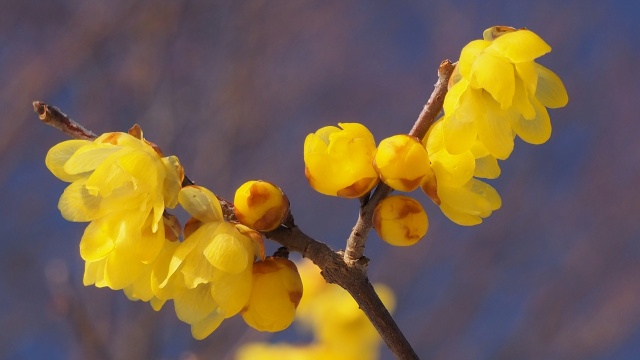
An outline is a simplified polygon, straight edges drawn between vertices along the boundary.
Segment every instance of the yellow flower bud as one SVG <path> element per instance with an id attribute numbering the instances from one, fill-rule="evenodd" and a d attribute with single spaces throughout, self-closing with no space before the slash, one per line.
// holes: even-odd
<path id="1" fill-rule="evenodd" d="M 285 194 L 277 187 L 269 182 L 259 181 L 248 181 L 238 188 L 234 196 L 235 215 L 241 223 L 258 231 L 271 231 L 278 227 L 284 220 L 288 214 L 289 210 L 289 202 Z"/>
<path id="2" fill-rule="evenodd" d="M 382 200 L 375 208 L 373 220 L 375 229 L 380 238 L 391 245 L 400 246 L 409 246 L 414 244 L 424 237 L 428 229 L 428 218 L 426 213 L 420 203 L 414 199 L 403 195 L 393 195 Z"/>
<path id="3" fill-rule="evenodd" d="M 268 257 L 263 261 L 259 261 L 253 264 L 253 288 L 248 303 L 241 313 L 243 318 L 248 325 L 260 331 L 276 332 L 286 329 L 292 322 L 303 292 L 303 285 L 295 264 L 287 259 L 276 257 Z"/>
<path id="4" fill-rule="evenodd" d="M 416 138 L 405 134 L 390 137 L 382 140 L 378 147 L 374 161 L 374 166 L 383 182 L 392 188 L 396 190 L 409 192 L 414 190 L 428 177 L 433 177 L 433 173 L 430 166 L 429 157 L 426 149 Z"/>
<path id="5" fill-rule="evenodd" d="M 305 140 L 304 147 L 305 174 L 312 188 L 323 194 L 351 198 L 357 198 L 365 194 L 373 188 L 378 183 L 378 176 L 373 167 L 373 159 L 376 147 L 374 138 L 370 131 L 363 125 L 358 123 L 340 123 L 341 129 L 332 125 L 320 129 L 315 133 L 309 134 Z"/>

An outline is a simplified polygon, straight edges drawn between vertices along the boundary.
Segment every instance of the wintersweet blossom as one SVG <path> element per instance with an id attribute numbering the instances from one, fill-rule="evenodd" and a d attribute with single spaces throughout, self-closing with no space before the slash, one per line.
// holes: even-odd
<path id="1" fill-rule="evenodd" d="M 439 207 L 447 217 L 457 224 L 467 226 L 479 224 L 494 211 L 500 208 L 501 204 L 500 196 L 494 188 L 476 178 L 496 179 L 501 171 L 496 158 L 488 151 L 480 141 L 476 140 L 468 150 L 456 155 L 449 153 L 445 146 L 443 130 L 444 124 L 442 120 L 437 120 L 426 135 L 424 140 L 435 175 L 435 181 L 426 181 L 420 186 Z"/>
<path id="2" fill-rule="evenodd" d="M 192 217 L 185 227 L 185 240 L 176 247 L 168 264 L 167 273 L 157 273 L 152 283 L 156 295 L 160 300 L 173 299 L 176 313 L 179 319 L 191 325 L 192 335 L 197 339 L 203 339 L 216 329 L 224 319 L 239 313 L 248 301 L 252 286 L 252 270 L 255 250 L 253 237 L 244 234 L 234 225 L 224 221 L 221 206 L 215 195 L 205 188 L 193 185 L 184 187 L 179 194 L 179 203 Z"/>
<path id="3" fill-rule="evenodd" d="M 324 127 L 306 137 L 304 147 L 305 174 L 311 187 L 322 194 L 350 198 L 356 198 L 365 194 L 373 188 L 378 183 L 378 175 L 373 166 L 373 160 L 376 150 L 376 146 L 374 138 L 370 131 L 363 125 L 358 123 L 339 123 L 340 128 L 333 126 Z"/>
<path id="4" fill-rule="evenodd" d="M 143 138 L 140 128 L 135 125 L 129 133 L 106 133 L 94 140 L 69 140 L 56 145 L 48 152 L 45 162 L 50 171 L 60 179 L 71 183 L 62 194 L 58 206 L 64 218 L 70 221 L 89 222 L 80 243 L 80 254 L 86 262 L 84 283 L 88 285 L 107 286 L 113 289 L 129 288 L 155 259 L 168 241 L 165 237 L 165 224 L 163 218 L 165 208 L 175 208 L 183 176 L 183 171 L 176 156 L 162 157 L 161 153 Z"/>
<path id="5" fill-rule="evenodd" d="M 504 27 L 492 27 L 483 32 L 484 40 L 474 40 L 463 48 L 444 105 L 445 116 L 444 125 L 445 144 L 449 153 L 457 155 L 466 151 L 471 147 L 477 138 L 493 156 L 499 159 L 506 159 L 513 149 L 513 139 L 516 134 L 525 141 L 534 144 L 540 144 L 547 141 L 551 133 L 551 125 L 547 109 L 562 107 L 568 103 L 568 97 L 564 86 L 558 75 L 533 60 L 550 51 L 551 47 L 537 35 L 529 30 Z"/>

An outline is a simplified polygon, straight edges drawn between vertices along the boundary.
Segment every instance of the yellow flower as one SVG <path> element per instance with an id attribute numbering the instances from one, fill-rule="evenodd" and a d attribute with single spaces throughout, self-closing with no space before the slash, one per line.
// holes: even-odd
<path id="1" fill-rule="evenodd" d="M 253 267 L 253 286 L 250 298 L 246 306 L 242 311 L 242 317 L 248 325 L 260 331 L 276 332 L 286 329 L 294 319 L 295 312 L 303 293 L 303 286 L 295 264 L 287 259 L 276 257 L 268 257 L 264 260 L 256 262 Z"/>
<path id="2" fill-rule="evenodd" d="M 393 195 L 385 198 L 375 207 L 373 218 L 374 228 L 381 239 L 392 245 L 399 246 L 409 246 L 415 244 L 425 236 L 428 229 L 428 218 L 426 213 L 420 203 L 414 199 L 403 195 Z"/>
<path id="3" fill-rule="evenodd" d="M 360 123 L 339 123 L 340 128 L 333 126 L 324 127 L 306 137 L 304 145 L 305 174 L 312 188 L 323 194 L 351 198 L 357 198 L 367 193 L 377 184 L 378 176 L 373 166 L 373 159 L 376 149 L 375 140 L 369 130 Z"/>
<path id="4" fill-rule="evenodd" d="M 445 144 L 443 126 L 445 122 L 440 119 L 434 123 L 425 137 L 425 144 L 438 185 L 443 185 L 453 187 L 460 187 L 469 181 L 473 176 L 483 178 L 494 179 L 498 177 L 501 171 L 498 165 L 497 160 L 479 140 L 474 140 L 471 147 L 467 150 L 456 155 L 452 154 L 446 149 Z"/>
<path id="5" fill-rule="evenodd" d="M 177 204 L 177 196 L 183 177 L 183 171 L 176 156 L 161 157 L 149 144 L 126 133 L 106 133 L 92 142 L 85 140 L 69 140 L 56 145 L 48 153 L 45 162 L 50 171 L 62 180 L 72 182 L 67 188 L 60 199 L 58 206 L 64 218 L 70 221 L 91 221 L 113 212 L 127 210 L 153 213 L 152 230 L 156 231 L 165 208 L 174 208 Z"/>
<path id="6" fill-rule="evenodd" d="M 417 139 L 408 135 L 400 134 L 385 139 L 380 142 L 374 160 L 374 166 L 380 177 L 383 182 L 395 190 L 410 192 L 419 187 L 426 177 L 433 176 L 429 161 L 429 157 L 425 148 Z"/>
<path id="7" fill-rule="evenodd" d="M 447 150 L 452 154 L 456 155 L 468 150 L 477 138 L 486 147 L 490 154 L 499 159 L 507 159 L 513 148 L 513 138 L 516 134 L 525 141 L 534 144 L 544 143 L 551 135 L 551 125 L 546 107 L 553 108 L 566 106 L 568 99 L 563 83 L 556 74 L 533 60 L 552 50 L 538 35 L 528 30 L 503 27 L 494 27 L 484 31 L 484 40 L 474 40 L 463 48 L 453 79 L 453 83 L 445 99 L 444 137 Z"/>
<path id="8" fill-rule="evenodd" d="M 443 130 L 444 124 L 443 120 L 437 120 L 424 138 L 435 175 L 435 181 L 425 181 L 421 186 L 423 190 L 440 208 L 447 217 L 457 224 L 468 226 L 479 224 L 495 210 L 499 209 L 501 205 L 500 197 L 494 188 L 475 177 L 493 179 L 498 177 L 501 171 L 497 160 L 479 140 L 474 141 L 471 147 L 466 151 L 456 155 L 449 153 L 445 146 Z"/>
<path id="9" fill-rule="evenodd" d="M 185 232 L 186 239 L 174 250 L 165 273 L 159 271 L 152 280 L 152 287 L 156 296 L 160 299 L 173 299 L 176 312 L 179 319 L 191 325 L 193 336 L 197 339 L 205 338 L 219 326 L 223 319 L 230 317 L 241 311 L 248 301 L 252 286 L 252 266 L 254 258 L 254 241 L 251 237 L 240 232 L 234 225 L 224 221 L 221 206 L 215 195 L 205 188 L 197 186 L 186 186 L 179 192 L 179 201 L 182 206 L 193 218 L 187 224 Z"/>
<path id="10" fill-rule="evenodd" d="M 132 293 L 140 293 L 139 298 L 148 298 L 148 292 L 142 295 L 139 281 L 162 250 L 166 242 L 163 215 L 166 207 L 173 208 L 177 203 L 177 196 L 182 181 L 183 171 L 176 157 L 163 157 L 143 138 L 138 126 L 131 130 L 138 138 L 126 133 L 106 133 L 93 141 L 81 140 L 69 140 L 55 146 L 48 152 L 45 163 L 51 172 L 62 180 L 71 182 L 61 197 L 58 206 L 64 218 L 71 221 L 90 221 L 80 242 L 80 254 L 86 262 L 84 281 L 86 285 L 107 286 L 113 289 L 130 289 Z M 131 290 L 135 283 L 138 290 Z"/>
<path id="11" fill-rule="evenodd" d="M 234 198 L 234 212 L 239 221 L 249 227 L 259 231 L 271 231 L 278 227 L 284 220 L 289 212 L 289 201 L 281 189 L 268 182 L 260 181 L 248 181 L 237 189 Z"/>

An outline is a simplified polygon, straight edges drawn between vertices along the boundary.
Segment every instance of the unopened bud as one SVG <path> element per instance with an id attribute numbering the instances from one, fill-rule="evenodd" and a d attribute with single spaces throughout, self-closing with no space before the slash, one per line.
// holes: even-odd
<path id="1" fill-rule="evenodd" d="M 289 202 L 286 196 L 281 189 L 270 183 L 263 181 L 248 181 L 238 188 L 234 196 L 235 215 L 242 224 L 259 231 L 270 231 L 276 229 L 284 220 L 287 216 L 289 211 Z"/>

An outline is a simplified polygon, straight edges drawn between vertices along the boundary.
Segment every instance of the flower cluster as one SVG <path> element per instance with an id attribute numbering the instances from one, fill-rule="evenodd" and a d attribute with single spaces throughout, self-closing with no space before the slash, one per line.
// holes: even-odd
<path id="1" fill-rule="evenodd" d="M 304 148 L 305 160 L 305 173 L 312 187 L 323 194 L 346 197 L 359 197 L 367 194 L 376 184 L 378 178 L 394 190 L 409 192 L 419 187 L 438 205 L 443 213 L 454 222 L 461 225 L 477 225 L 502 205 L 497 190 L 477 178 L 494 179 L 501 175 L 498 160 L 506 160 L 512 152 L 516 135 L 527 143 L 540 144 L 548 140 L 551 133 L 551 125 L 547 109 L 565 106 L 568 100 L 565 88 L 558 76 L 533 60 L 552 50 L 541 38 L 529 30 L 503 27 L 493 27 L 485 31 L 483 40 L 472 41 L 462 50 L 458 64 L 450 79 L 449 90 L 444 101 L 444 116 L 435 123 L 422 140 L 408 135 L 396 135 L 382 140 L 376 148 L 373 136 L 362 124 L 339 124 L 342 130 L 336 127 L 325 127 L 307 137 Z M 374 226 L 381 238 L 394 245 L 411 245 L 426 233 L 428 221 L 423 209 L 415 200 L 403 196 L 384 199 L 377 207 L 374 214 Z"/>
<path id="2" fill-rule="evenodd" d="M 124 291 L 131 300 L 147 301 L 158 311 L 167 300 L 173 300 L 176 314 L 180 320 L 191 325 L 192 336 L 201 340 L 214 331 L 225 318 L 240 314 L 250 326 L 262 331 L 279 331 L 290 325 L 302 293 L 302 285 L 294 263 L 282 258 L 265 258 L 262 234 L 257 231 L 271 229 L 279 225 L 288 213 L 289 202 L 279 188 L 264 182 L 251 182 L 242 186 L 236 195 L 243 220 L 249 219 L 250 224 L 232 223 L 225 220 L 220 202 L 212 192 L 203 187 L 192 185 L 182 187 L 184 173 L 176 156 L 164 157 L 156 146 L 144 140 L 137 124 L 127 133 L 107 133 L 94 140 L 70 140 L 54 146 L 46 156 L 46 165 L 56 177 L 71 183 L 60 198 L 59 208 L 64 218 L 70 221 L 89 222 L 80 243 L 80 253 L 85 262 L 84 284 Z M 192 216 L 182 230 L 177 218 L 164 210 L 179 204 Z M 178 241 L 183 233 L 184 241 Z"/>
<path id="3" fill-rule="evenodd" d="M 305 261 L 298 265 L 305 289 L 305 296 L 301 302 L 296 315 L 297 323 L 313 333 L 314 340 L 310 344 L 301 345 L 258 343 L 251 343 L 243 345 L 236 354 L 236 360 L 307 359 L 379 359 L 379 349 L 381 342 L 381 338 L 353 299 L 345 290 L 334 284 L 327 284 L 316 266 L 309 261 Z M 387 308 L 393 311 L 395 299 L 392 291 L 386 286 L 382 284 L 375 284 L 376 291 Z"/>

